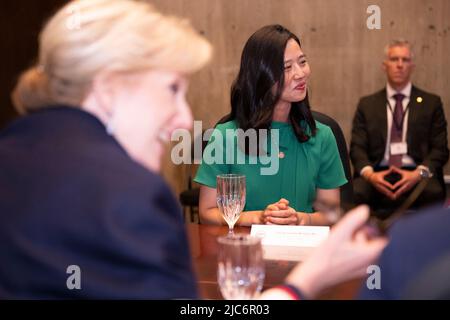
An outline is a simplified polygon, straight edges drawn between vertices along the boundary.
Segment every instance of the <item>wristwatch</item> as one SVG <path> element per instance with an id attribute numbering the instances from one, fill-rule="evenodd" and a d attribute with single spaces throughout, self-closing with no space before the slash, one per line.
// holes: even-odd
<path id="1" fill-rule="evenodd" d="M 422 168 L 421 169 L 420 167 L 419 172 L 421 179 L 431 178 L 432 176 L 431 172 L 429 170 Z"/>

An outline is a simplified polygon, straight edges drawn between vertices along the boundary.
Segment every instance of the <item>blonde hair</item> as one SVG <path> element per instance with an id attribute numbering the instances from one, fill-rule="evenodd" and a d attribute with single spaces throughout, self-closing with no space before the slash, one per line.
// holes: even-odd
<path id="1" fill-rule="evenodd" d="M 93 79 L 100 71 L 123 72 L 131 72 L 149 68 L 170 70 L 187 74 L 197 71 L 207 63 L 211 54 L 211 47 L 208 41 L 198 34 L 187 21 L 164 15 L 158 12 L 148 3 L 129 0 L 79 0 L 70 2 L 62 8 L 47 22 L 40 35 L 39 42 L 39 55 L 37 64 L 22 73 L 12 95 L 13 102 L 17 110 L 22 113 L 56 104 L 64 104 L 79 106 L 89 92 Z"/>

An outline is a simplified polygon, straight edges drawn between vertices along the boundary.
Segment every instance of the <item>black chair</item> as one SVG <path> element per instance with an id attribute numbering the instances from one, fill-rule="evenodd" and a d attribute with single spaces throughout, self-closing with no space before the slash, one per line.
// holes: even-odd
<path id="1" fill-rule="evenodd" d="M 202 160 L 200 159 L 195 159 L 194 147 L 195 143 L 201 143 L 202 147 L 202 153 L 208 141 L 203 141 L 204 130 L 202 135 L 195 137 L 193 143 L 191 147 L 191 164 L 188 165 L 187 176 L 187 189 L 181 192 L 179 196 L 179 200 L 183 208 L 185 215 L 188 209 L 189 218 L 191 222 L 195 222 L 195 216 L 198 215 L 199 196 L 200 188 L 194 186 L 193 180 L 195 172 L 194 171 L 194 160 Z"/>
<path id="2" fill-rule="evenodd" d="M 195 222 L 195 215 L 198 214 L 199 195 L 199 191 L 200 191 L 198 187 L 193 188 L 192 183 L 192 177 L 191 173 L 189 173 L 188 182 L 188 189 L 185 190 L 181 192 L 179 196 L 179 200 L 184 210 L 187 208 L 189 209 L 189 218 L 191 222 Z"/>
<path id="3" fill-rule="evenodd" d="M 345 174 L 346 178 L 348 182 L 340 188 L 341 199 L 341 203 L 344 208 L 348 206 L 352 206 L 353 202 L 353 191 L 352 178 L 349 155 L 345 138 L 341 128 L 337 122 L 332 118 L 320 112 L 316 111 L 312 111 L 312 114 L 315 120 L 330 127 L 335 137 L 338 148 L 339 153 Z"/>
<path id="4" fill-rule="evenodd" d="M 349 156 L 345 139 L 342 130 L 337 122 L 330 117 L 322 113 L 316 111 L 312 111 L 312 114 L 315 120 L 330 127 L 335 137 L 346 177 L 348 181 L 346 184 L 341 187 L 341 203 L 344 208 L 353 204 L 353 192 L 352 179 Z M 189 209 L 190 218 L 191 222 L 195 220 L 195 214 L 198 213 L 199 195 L 199 187 L 193 187 L 193 172 L 192 165 L 190 165 L 188 171 L 188 189 L 181 192 L 179 198 L 184 210 Z M 202 151 L 208 142 L 202 141 Z M 226 116 L 217 122 L 220 123 L 229 116 Z M 192 160 L 194 154 L 192 148 Z"/>

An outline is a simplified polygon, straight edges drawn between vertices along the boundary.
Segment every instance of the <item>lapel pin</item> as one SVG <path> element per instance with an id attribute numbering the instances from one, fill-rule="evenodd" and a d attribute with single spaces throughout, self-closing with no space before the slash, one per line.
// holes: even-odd
<path id="1" fill-rule="evenodd" d="M 417 97 L 416 101 L 419 103 L 422 103 L 423 99 L 422 97 Z"/>

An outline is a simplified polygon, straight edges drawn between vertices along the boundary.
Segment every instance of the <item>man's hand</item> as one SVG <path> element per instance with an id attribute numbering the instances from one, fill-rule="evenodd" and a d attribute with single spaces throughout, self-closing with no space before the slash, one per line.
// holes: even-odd
<path id="1" fill-rule="evenodd" d="M 387 170 L 376 172 L 370 172 L 366 174 L 364 174 L 364 178 L 375 187 L 378 191 L 386 196 L 392 200 L 395 200 L 395 194 L 394 192 L 395 188 L 392 184 L 385 180 L 385 176 L 386 176 L 392 173 L 395 169 L 399 170 L 401 170 L 394 167 L 391 167 Z"/>
<path id="2" fill-rule="evenodd" d="M 299 219 L 297 213 L 293 208 L 289 207 L 289 201 L 282 198 L 277 202 L 273 204 L 268 205 L 264 211 L 263 210 L 262 217 L 263 223 L 268 224 L 291 225 L 299 225 Z"/>
<path id="3" fill-rule="evenodd" d="M 397 189 L 394 194 L 394 199 L 396 199 L 406 192 L 408 191 L 416 185 L 421 179 L 419 169 L 413 170 L 415 171 L 403 170 L 396 167 L 392 167 L 392 171 L 395 172 L 399 173 L 402 177 L 399 181 L 394 184 L 393 189 Z"/>

